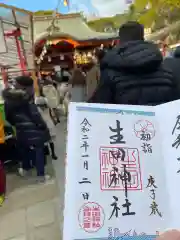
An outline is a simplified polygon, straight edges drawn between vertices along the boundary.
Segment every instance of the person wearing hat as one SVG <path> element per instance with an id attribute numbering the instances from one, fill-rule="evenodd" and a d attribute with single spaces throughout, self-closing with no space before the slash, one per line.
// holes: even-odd
<path id="1" fill-rule="evenodd" d="M 50 134 L 47 126 L 40 114 L 37 107 L 34 102 L 33 99 L 34 94 L 33 89 L 33 81 L 30 77 L 22 76 L 17 78 L 16 79 L 15 89 L 6 88 L 2 93 L 4 100 L 4 106 L 6 118 L 9 123 L 16 128 L 16 133 L 18 149 L 21 156 L 22 166 L 23 171 L 22 174 L 23 176 L 27 174 L 31 169 L 32 165 L 31 161 L 33 160 L 36 168 L 37 174 L 37 182 L 43 182 L 50 177 L 45 174 L 45 164 L 44 147 L 44 143 L 50 141 Z M 32 148 L 34 159 L 30 159 L 30 155 L 28 153 Z"/>

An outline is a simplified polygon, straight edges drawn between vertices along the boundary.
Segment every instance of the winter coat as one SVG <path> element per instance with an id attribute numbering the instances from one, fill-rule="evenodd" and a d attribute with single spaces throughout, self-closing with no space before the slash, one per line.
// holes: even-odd
<path id="1" fill-rule="evenodd" d="M 47 98 L 48 102 L 48 107 L 51 108 L 57 108 L 57 107 L 59 103 L 59 96 L 58 92 L 54 86 L 52 85 L 45 85 L 43 88 L 43 95 Z"/>
<path id="2" fill-rule="evenodd" d="M 180 46 L 178 47 L 177 47 L 173 55 L 173 57 L 169 58 L 171 57 L 165 58 L 164 63 L 164 67 L 170 70 L 170 72 L 171 70 L 174 77 L 176 86 L 177 93 L 176 91 L 177 96 L 178 95 L 177 99 L 179 99 L 180 98 L 179 94 L 180 90 L 180 68 L 179 70 L 180 66 Z"/>
<path id="3" fill-rule="evenodd" d="M 2 94 L 4 99 L 4 106 L 6 118 L 8 122 L 16 128 L 16 134 L 18 143 L 25 146 L 33 146 L 37 147 L 42 146 L 45 142 L 49 141 L 50 137 L 49 131 L 46 124 L 42 118 L 39 112 L 37 107 L 34 103 L 29 101 L 29 97 L 27 93 L 25 91 L 18 89 L 5 89 Z"/>
<path id="4" fill-rule="evenodd" d="M 38 109 L 38 110 L 40 113 L 43 119 L 46 123 L 50 133 L 51 138 L 54 138 L 56 135 L 55 126 L 51 118 L 49 113 L 48 102 L 46 98 L 41 96 L 40 97 L 36 97 L 35 100 L 35 104 L 37 105 Z"/>
<path id="5" fill-rule="evenodd" d="M 86 78 L 86 85 L 87 99 L 90 99 L 93 94 L 95 91 L 98 85 L 100 78 L 100 69 L 99 64 L 95 64 L 88 72 Z"/>
<path id="6" fill-rule="evenodd" d="M 50 133 L 51 138 L 52 138 L 56 137 L 56 133 L 55 126 L 49 114 L 49 109 L 47 108 L 43 109 L 40 107 L 38 107 L 38 109 L 43 119 L 46 123 Z"/>
<path id="7" fill-rule="evenodd" d="M 75 102 L 84 102 L 86 99 L 86 90 L 85 86 L 81 85 L 76 85 L 72 87 L 70 91 L 71 97 L 70 101 Z"/>
<path id="8" fill-rule="evenodd" d="M 67 116 L 69 104 L 71 100 L 71 96 L 70 92 L 67 92 L 64 98 L 63 102 L 63 106 L 65 108 L 63 108 L 65 116 L 66 114 Z"/>
<path id="9" fill-rule="evenodd" d="M 160 51 L 156 45 L 150 42 L 142 41 L 133 41 L 131 42 L 123 43 L 107 53 L 100 64 L 100 82 L 97 89 L 89 101 L 89 102 L 102 103 L 122 104 L 139 105 L 155 105 L 167 102 L 174 100 L 174 93 L 175 87 L 172 72 L 167 69 L 162 65 L 163 59 L 162 55 Z"/>
<path id="10" fill-rule="evenodd" d="M 38 109 L 38 110 L 40 113 L 43 119 L 46 123 L 50 133 L 51 138 L 54 138 L 56 135 L 55 126 L 51 118 L 49 113 L 48 102 L 46 98 L 41 96 L 40 97 L 36 97 L 35 100 L 35 104 L 37 105 Z"/>
<path id="11" fill-rule="evenodd" d="M 86 78 L 85 74 L 81 71 L 82 70 L 78 68 L 74 68 L 72 74 L 72 76 L 69 81 L 69 84 L 72 84 L 73 87 L 77 85 L 84 86 L 86 85 Z"/>
<path id="12" fill-rule="evenodd" d="M 65 96 L 69 89 L 69 87 L 68 83 L 64 82 L 60 83 L 62 84 L 58 84 L 57 89 L 60 99 L 63 100 Z"/>

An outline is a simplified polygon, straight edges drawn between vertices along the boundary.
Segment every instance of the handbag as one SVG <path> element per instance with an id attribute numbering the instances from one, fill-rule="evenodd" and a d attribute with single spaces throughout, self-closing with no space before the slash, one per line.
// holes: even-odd
<path id="1" fill-rule="evenodd" d="M 3 163 L 2 162 L 1 160 L 0 163 L 0 206 L 1 206 L 5 199 L 6 187 L 6 175 Z"/>

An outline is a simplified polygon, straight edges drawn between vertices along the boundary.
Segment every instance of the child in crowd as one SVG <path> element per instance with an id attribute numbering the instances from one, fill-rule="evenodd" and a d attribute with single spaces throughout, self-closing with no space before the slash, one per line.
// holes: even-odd
<path id="1" fill-rule="evenodd" d="M 53 160 L 57 160 L 58 156 L 57 158 L 55 151 L 55 146 L 53 141 L 56 136 L 55 127 L 50 117 L 49 112 L 47 101 L 47 99 L 46 98 L 41 96 L 42 97 L 37 97 L 35 101 L 35 102 L 38 107 L 38 109 L 42 117 L 46 123 L 49 129 L 51 137 L 51 139 L 48 143 L 48 145 L 50 148 L 51 152 L 51 156 Z"/>

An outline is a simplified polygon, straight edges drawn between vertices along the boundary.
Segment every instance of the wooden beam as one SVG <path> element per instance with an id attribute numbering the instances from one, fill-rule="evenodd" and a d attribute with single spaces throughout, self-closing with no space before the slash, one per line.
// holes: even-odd
<path id="1" fill-rule="evenodd" d="M 86 41 L 78 41 L 78 43 L 79 45 L 75 48 L 80 51 L 82 50 L 82 52 L 84 47 L 87 48 L 89 47 L 89 50 L 97 47 L 101 45 L 102 43 L 104 46 L 108 46 L 112 41 L 112 40 L 103 39 L 101 40 L 97 40 L 91 41 L 93 40 L 89 41 L 88 40 Z M 39 51 L 37 50 L 42 51 L 44 44 L 40 46 L 38 46 L 38 42 L 35 46 L 35 51 L 33 52 L 37 53 Z M 58 48 L 56 48 L 58 52 L 58 49 L 64 48 L 63 46 L 59 45 Z M 60 37 L 57 41 L 61 42 L 61 40 L 64 41 L 66 41 L 66 39 L 60 39 Z M 51 44 L 52 48 L 54 47 Z M 58 54 L 62 54 L 64 53 L 60 53 Z M 36 56 L 38 57 L 37 54 Z"/>
<path id="2" fill-rule="evenodd" d="M 33 20 L 36 21 L 48 20 L 52 20 L 53 18 L 53 14 L 51 15 L 42 15 L 44 14 L 40 15 L 36 15 L 34 12 L 33 15 Z M 59 19 L 65 19 L 72 18 L 81 17 L 81 14 L 79 13 L 73 13 L 71 14 L 66 14 L 58 15 L 56 16 L 56 20 Z"/>
<path id="3" fill-rule="evenodd" d="M 9 69 L 13 68 L 13 66 L 17 66 L 17 64 L 5 65 L 0 64 L 0 67 L 3 67 Z"/>
<path id="4" fill-rule="evenodd" d="M 6 20 L 7 19 L 1 19 L 2 23 L 14 26 L 14 22 Z M 22 29 L 24 29 L 28 30 L 29 27 L 21 24 L 22 25 L 20 25 Z"/>
<path id="5" fill-rule="evenodd" d="M 1 8 L 11 9 L 16 11 L 25 13 L 31 15 L 33 15 L 33 12 L 29 11 L 19 8 L 15 7 L 11 5 L 7 5 L 3 3 L 0 3 L 0 8 L 3 7 Z"/>
<path id="6" fill-rule="evenodd" d="M 21 72 L 20 68 L 19 70 L 13 70 L 13 67 L 12 70 L 7 72 L 10 74 Z M 28 72 L 36 70 L 37 69 L 31 68 L 33 69 L 27 69 L 26 72 Z M 9 69 L 11 69 L 10 66 Z"/>
<path id="7" fill-rule="evenodd" d="M 67 56 L 71 56 L 72 54 L 72 57 L 74 53 L 72 52 L 59 53 L 57 52 L 58 53 L 53 53 L 45 55 L 44 57 L 45 59 L 49 57 L 53 58 L 58 57 L 60 57 L 60 55 L 64 55 L 66 57 Z"/>

